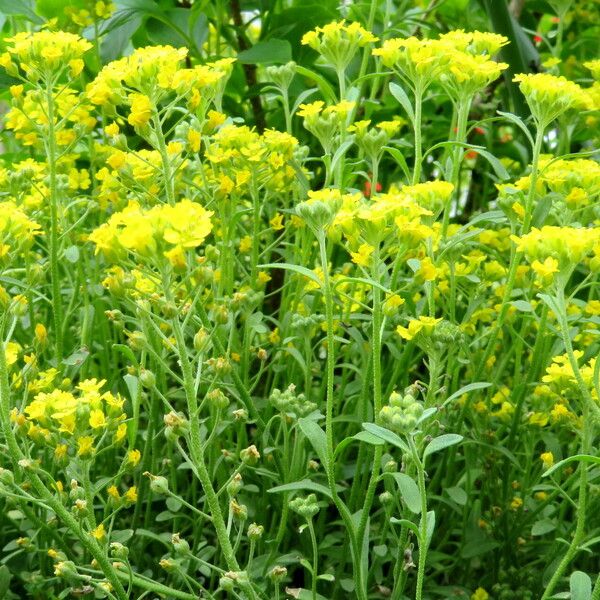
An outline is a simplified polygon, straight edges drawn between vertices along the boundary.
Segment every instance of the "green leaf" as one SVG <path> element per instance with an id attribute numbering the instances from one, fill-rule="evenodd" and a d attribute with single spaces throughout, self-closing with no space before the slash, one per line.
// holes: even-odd
<path id="1" fill-rule="evenodd" d="M 406 443 L 395 433 L 385 428 L 372 423 L 363 423 L 362 425 L 364 430 L 376 436 L 408 453 L 409 449 Z"/>
<path id="2" fill-rule="evenodd" d="M 552 531 L 556 529 L 556 524 L 549 519 L 541 519 L 533 524 L 531 531 L 531 536 L 541 536 Z"/>
<path id="3" fill-rule="evenodd" d="M 298 421 L 300 428 L 313 447 L 324 467 L 327 468 L 328 461 L 327 452 L 327 441 L 325 432 L 316 421 L 305 418 L 300 418 Z"/>
<path id="4" fill-rule="evenodd" d="M 393 473 L 393 476 L 397 483 L 403 500 L 409 510 L 416 514 L 420 514 L 421 510 L 421 495 L 417 485 L 411 477 L 404 473 Z"/>
<path id="5" fill-rule="evenodd" d="M 561 314 L 561 310 L 556 298 L 547 294 L 538 293 L 538 297 L 557 315 Z"/>
<path id="6" fill-rule="evenodd" d="M 465 544 L 461 552 L 461 557 L 467 559 L 481 556 L 495 549 L 501 545 L 499 543 L 492 540 L 481 539 L 477 539 Z"/>
<path id="7" fill-rule="evenodd" d="M 40 23 L 44 21 L 34 12 L 34 4 L 32 0 L 0 0 L 0 14 L 6 16 L 22 16 L 35 23 Z"/>
<path id="8" fill-rule="evenodd" d="M 289 41 L 281 39 L 272 38 L 268 40 L 260 41 L 250 48 L 239 53 L 237 56 L 238 61 L 243 64 L 283 64 L 292 60 L 292 51 Z"/>
<path id="9" fill-rule="evenodd" d="M 532 306 L 528 301 L 522 300 L 516 300 L 509 303 L 512 304 L 518 311 L 523 312 L 534 312 L 534 310 Z"/>
<path id="10" fill-rule="evenodd" d="M 343 157 L 354 142 L 354 140 L 351 136 L 351 138 L 347 140 L 342 144 L 340 146 L 336 151 L 333 156 L 330 167 L 331 171 L 335 171 L 338 163 Z"/>
<path id="11" fill-rule="evenodd" d="M 592 583 L 590 577 L 586 574 L 580 571 L 576 571 L 571 574 L 570 581 L 570 586 L 571 600 L 590 600 L 592 593 Z"/>
<path id="12" fill-rule="evenodd" d="M 547 477 L 565 465 L 572 462 L 585 462 L 600 465 L 600 457 L 597 456 L 578 454 L 567 458 L 560 461 L 554 465 L 549 469 L 542 474 L 543 477 Z"/>
<path id="13" fill-rule="evenodd" d="M 74 245 L 72 245 L 65 250 L 64 255 L 67 261 L 74 264 L 74 263 L 78 262 L 80 256 L 78 247 Z"/>
<path id="14" fill-rule="evenodd" d="M 12 577 L 10 571 L 6 565 L 2 565 L 0 568 L 0 598 L 5 598 L 10 586 L 10 581 Z"/>
<path id="15" fill-rule="evenodd" d="M 534 145 L 534 140 L 529 130 L 521 118 L 511 113 L 507 112 L 497 111 L 497 113 L 517 126 L 526 136 L 530 144 L 532 149 Z"/>
<path id="16" fill-rule="evenodd" d="M 427 522 L 426 535 L 426 545 L 429 546 L 435 529 L 436 520 L 435 511 L 429 511 L 427 514 L 427 519 L 426 524 Z M 422 515 L 421 519 L 424 517 Z"/>
<path id="17" fill-rule="evenodd" d="M 298 65 L 296 69 L 299 76 L 310 78 L 317 84 L 325 101 L 329 104 L 335 103 L 337 100 L 336 94 L 332 87 L 326 79 L 317 73 L 305 67 Z"/>
<path id="18" fill-rule="evenodd" d="M 490 164 L 498 177 L 503 180 L 510 179 L 510 175 L 507 170 L 501 162 L 496 157 L 486 150 L 479 148 L 474 148 L 474 151 L 486 159 Z"/>
<path id="19" fill-rule="evenodd" d="M 415 118 L 413 106 L 404 89 L 392 81 L 389 85 L 389 89 L 391 93 L 397 101 L 401 104 L 410 120 L 414 123 Z"/>
<path id="20" fill-rule="evenodd" d="M 454 400 L 461 397 L 462 395 L 470 392 L 475 390 L 484 389 L 490 387 L 492 384 L 488 382 L 473 382 L 462 387 L 447 398 L 443 405 L 444 406 L 450 403 Z"/>
<path id="21" fill-rule="evenodd" d="M 264 264 L 258 265 L 259 268 L 264 269 L 269 269 L 278 268 L 295 272 L 306 277 L 310 279 L 316 283 L 320 286 L 322 286 L 322 282 L 314 272 L 310 270 L 305 267 L 288 263 L 268 263 Z"/>
<path id="22" fill-rule="evenodd" d="M 326 486 L 319 484 L 307 479 L 281 485 L 269 489 L 267 493 L 276 493 L 306 490 L 317 492 L 322 494 L 331 499 L 332 498 L 330 490 Z"/>
<path id="23" fill-rule="evenodd" d="M 352 436 L 346 438 L 339 443 L 335 449 L 334 456 L 337 457 L 348 445 L 354 441 L 364 442 L 368 444 L 377 446 L 386 443 L 381 438 L 365 431 L 361 431 L 356 434 Z"/>
<path id="24" fill-rule="evenodd" d="M 423 459 L 450 446 L 454 445 L 463 440 L 463 436 L 458 434 L 444 434 L 433 439 L 427 446 L 423 454 Z"/>
<path id="25" fill-rule="evenodd" d="M 550 193 L 539 199 L 536 204 L 532 215 L 531 226 L 539 228 L 543 226 L 548 215 L 549 214 L 553 204 L 553 200 L 560 200 L 561 196 L 556 193 Z"/>
<path id="26" fill-rule="evenodd" d="M 68 357 L 62 360 L 63 364 L 70 366 L 76 366 L 78 367 L 85 362 L 85 361 L 89 356 L 89 350 L 86 348 L 81 348 L 74 352 Z"/>
<path id="27" fill-rule="evenodd" d="M 389 146 L 385 146 L 384 148 L 394 159 L 398 165 L 401 169 L 407 181 L 410 181 L 411 177 L 407 162 L 401 152 L 397 149 Z"/>
<path id="28" fill-rule="evenodd" d="M 468 496 L 466 492 L 462 488 L 458 487 L 450 487 L 445 490 L 449 497 L 457 504 L 461 506 L 465 506 L 468 500 Z"/>
<path id="29" fill-rule="evenodd" d="M 126 529 L 124 530 L 117 530 L 111 532 L 111 541 L 117 542 L 123 544 L 127 543 L 128 540 L 130 540 L 134 533 L 133 529 Z"/>
<path id="30" fill-rule="evenodd" d="M 390 517 L 390 523 L 395 524 L 401 525 L 401 526 L 409 528 L 416 536 L 418 538 L 420 534 L 418 526 L 413 522 L 406 519 L 399 519 L 395 517 Z"/>

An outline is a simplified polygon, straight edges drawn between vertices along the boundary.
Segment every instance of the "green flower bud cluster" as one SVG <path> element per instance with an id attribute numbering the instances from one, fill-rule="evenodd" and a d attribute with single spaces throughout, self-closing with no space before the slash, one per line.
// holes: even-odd
<path id="1" fill-rule="evenodd" d="M 297 65 L 293 60 L 283 65 L 278 66 L 274 65 L 267 67 L 265 70 L 267 78 L 273 82 L 281 90 L 287 90 L 290 86 L 293 79 L 296 74 L 297 69 Z"/>
<path id="2" fill-rule="evenodd" d="M 175 413 L 173 411 L 163 416 L 163 420 L 165 427 L 165 437 L 170 441 L 177 441 L 179 437 L 186 435 L 189 429 L 189 424 L 183 413 Z"/>
<path id="3" fill-rule="evenodd" d="M 233 591 L 237 587 L 243 587 L 249 584 L 248 574 L 244 571 L 233 572 L 235 571 L 230 571 L 223 574 L 219 581 L 220 588 L 224 590 L 229 592 Z"/>
<path id="4" fill-rule="evenodd" d="M 384 425 L 394 432 L 401 434 L 407 434 L 414 430 L 417 424 L 419 418 L 422 414 L 424 409 L 423 404 L 416 399 L 411 390 L 403 395 L 397 392 L 393 392 L 390 396 L 389 405 L 382 408 L 380 412 L 380 416 Z"/>
<path id="5" fill-rule="evenodd" d="M 293 415 L 299 418 L 307 415 L 314 411 L 317 407 L 316 403 L 306 400 L 305 395 L 295 393 L 295 384 L 291 384 L 283 392 L 278 389 L 274 389 L 268 401 L 278 410 L 284 413 Z"/>
<path id="6" fill-rule="evenodd" d="M 289 504 L 290 509 L 298 514 L 308 520 L 313 518 L 319 511 L 316 495 L 314 494 L 310 494 L 305 497 L 295 497 Z"/>

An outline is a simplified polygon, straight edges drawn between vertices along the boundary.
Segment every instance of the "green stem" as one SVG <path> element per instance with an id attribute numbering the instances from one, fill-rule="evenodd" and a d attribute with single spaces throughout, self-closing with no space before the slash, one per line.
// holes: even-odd
<path id="1" fill-rule="evenodd" d="M 318 231 L 317 237 L 323 274 L 323 292 L 325 300 L 326 314 L 327 357 L 326 376 L 327 380 L 326 389 L 326 439 L 327 461 L 326 469 L 328 484 L 334 502 L 342 518 L 350 540 L 356 587 L 357 600 L 366 600 L 367 596 L 363 581 L 363 571 L 360 556 L 360 551 L 352 517 L 347 507 L 339 497 L 336 486 L 335 475 L 333 421 L 335 351 L 334 338 L 333 301 L 327 255 L 325 231 Z"/>
<path id="2" fill-rule="evenodd" d="M 556 297 L 559 310 L 557 317 L 559 322 L 561 337 L 583 401 L 582 410 L 583 429 L 581 439 L 581 454 L 589 454 L 592 435 L 591 426 L 590 409 L 594 401 L 591 396 L 590 391 L 581 374 L 578 363 L 573 350 L 569 329 L 564 291 L 564 285 L 559 283 Z M 554 590 L 571 562 L 579 550 L 579 546 L 585 535 L 588 489 L 587 463 L 582 462 L 579 467 L 579 490 L 576 525 L 572 540 L 566 552 L 552 576 L 545 590 L 541 600 L 546 600 L 553 595 Z"/>
<path id="3" fill-rule="evenodd" d="M 459 101 L 457 108 L 457 130 L 455 140 L 457 143 L 453 150 L 451 181 L 454 187 L 454 192 L 449 199 L 444 208 L 443 212 L 442 233 L 442 239 L 445 239 L 449 223 L 450 212 L 452 205 L 452 198 L 454 198 L 458 208 L 460 197 L 460 176 L 463 153 L 463 148 L 457 144 L 466 143 L 466 131 L 471 101 L 470 98 Z"/>
<path id="4" fill-rule="evenodd" d="M 381 336 L 383 316 L 382 312 L 381 291 L 378 286 L 374 284 L 373 289 L 372 349 L 373 400 L 374 420 L 377 425 L 380 420 L 379 414 L 382 408 L 382 398 L 381 347 L 382 343 Z M 373 501 L 379 477 L 383 450 L 382 446 L 376 446 L 374 453 L 371 475 L 366 494 L 357 535 L 359 542 L 362 542 Z M 375 282 L 379 282 L 380 263 L 379 240 L 373 254 L 373 269 L 372 276 Z"/>
<path id="5" fill-rule="evenodd" d="M 312 547 L 313 557 L 313 569 L 311 583 L 311 588 L 312 596 L 313 600 L 317 600 L 317 584 L 318 562 L 318 546 L 313 524 L 312 519 L 307 519 L 307 523 L 310 534 Z"/>
<path id="6" fill-rule="evenodd" d="M 421 180 L 422 154 L 422 112 L 423 90 L 419 84 L 415 89 L 414 95 L 415 93 L 414 121 L 413 125 L 414 129 L 414 136 L 415 152 L 412 185 L 416 185 Z"/>
<path id="7" fill-rule="evenodd" d="M 428 548 L 427 531 L 428 525 L 427 520 L 427 500 L 425 480 L 425 470 L 424 465 L 418 455 L 417 449 L 412 438 L 409 437 L 409 442 L 417 469 L 417 480 L 421 502 L 421 517 L 419 539 L 419 550 L 418 565 L 415 600 L 422 600 L 426 561 Z"/>
<path id="8" fill-rule="evenodd" d="M 57 183 L 57 156 L 55 122 L 55 114 L 53 84 L 49 81 L 46 88 L 46 97 L 48 121 L 48 136 L 46 142 L 47 160 L 49 175 L 50 217 L 51 225 L 49 245 L 52 294 L 53 320 L 54 326 L 56 367 L 60 369 L 63 353 L 63 313 L 59 267 L 58 210 Z"/>
<path id="9" fill-rule="evenodd" d="M 161 157 L 163 167 L 164 185 L 167 202 L 171 205 L 175 205 L 175 195 L 172 169 L 160 120 L 158 116 L 158 110 L 156 106 L 154 106 L 152 119 L 154 126 L 155 134 L 158 148 L 157 149 Z"/>
<path id="10" fill-rule="evenodd" d="M 190 453 L 199 479 L 204 491 L 209 508 L 218 541 L 229 569 L 238 572 L 239 567 L 227 530 L 221 509 L 204 457 L 204 452 L 201 440 L 200 423 L 198 413 L 198 404 L 193 373 L 186 346 L 183 333 L 179 319 L 176 317 L 172 322 L 176 345 L 183 376 L 185 393 L 190 427 Z"/>

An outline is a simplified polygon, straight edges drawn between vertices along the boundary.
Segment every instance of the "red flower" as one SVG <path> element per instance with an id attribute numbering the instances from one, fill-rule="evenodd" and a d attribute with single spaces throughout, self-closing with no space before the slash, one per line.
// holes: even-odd
<path id="1" fill-rule="evenodd" d="M 539 35 L 536 34 L 533 38 L 533 40 L 536 44 L 540 44 L 543 40 L 543 38 Z"/>
<path id="2" fill-rule="evenodd" d="M 364 185 L 363 193 L 365 197 L 370 198 L 371 196 L 372 188 L 371 181 L 367 180 Z M 378 193 L 382 191 L 382 187 L 381 183 L 377 182 L 375 187 L 376 193 Z"/>

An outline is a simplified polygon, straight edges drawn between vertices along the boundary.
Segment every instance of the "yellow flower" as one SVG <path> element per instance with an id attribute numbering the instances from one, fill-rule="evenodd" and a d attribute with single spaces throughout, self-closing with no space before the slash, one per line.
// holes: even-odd
<path id="1" fill-rule="evenodd" d="M 136 94 L 129 95 L 130 107 L 130 113 L 128 117 L 128 122 L 135 127 L 140 127 L 146 125 L 150 120 L 152 113 L 152 107 L 150 99 L 145 94 Z"/>
<path id="2" fill-rule="evenodd" d="M 99 541 L 103 541 L 106 537 L 106 531 L 103 523 L 100 523 L 96 528 L 91 531 L 91 535 L 97 540 Z"/>
<path id="3" fill-rule="evenodd" d="M 137 487 L 135 486 L 131 486 L 125 493 L 123 497 L 126 503 L 128 503 L 132 504 L 136 502 L 138 498 L 137 493 Z"/>
<path id="4" fill-rule="evenodd" d="M 412 340 L 415 336 L 421 332 L 426 334 L 430 334 L 438 323 L 442 321 L 442 318 L 435 318 L 426 316 L 422 316 L 417 319 L 411 319 L 407 328 L 400 326 L 397 327 L 396 331 L 404 340 Z"/>
<path id="5" fill-rule="evenodd" d="M 433 281 L 439 276 L 439 271 L 432 262 L 430 258 L 427 257 L 421 260 L 419 270 L 415 273 L 424 281 Z"/>
<path id="6" fill-rule="evenodd" d="M 510 504 L 510 506 L 511 510 L 516 511 L 520 509 L 523 505 L 523 500 L 521 497 L 515 496 L 512 500 Z"/>
<path id="7" fill-rule="evenodd" d="M 371 257 L 374 251 L 374 247 L 369 244 L 363 242 L 360 246 L 357 252 L 351 252 L 352 261 L 357 265 L 365 267 L 369 266 L 371 259 Z"/>
<path id="8" fill-rule="evenodd" d="M 134 450 L 129 450 L 127 454 L 127 463 L 133 467 L 137 466 L 140 461 L 141 457 L 141 452 L 136 449 L 132 449 Z"/>
<path id="9" fill-rule="evenodd" d="M 89 425 L 94 429 L 105 427 L 107 423 L 105 415 L 101 409 L 95 409 L 90 412 Z"/>
<path id="10" fill-rule="evenodd" d="M 540 459 L 545 469 L 548 469 L 553 466 L 554 462 L 554 457 L 552 452 L 548 451 L 546 452 L 545 452 L 540 455 Z"/>
<path id="11" fill-rule="evenodd" d="M 77 455 L 84 457 L 92 454 L 94 450 L 93 446 L 94 438 L 90 436 L 83 436 L 77 439 L 77 444 L 78 446 Z"/>
<path id="12" fill-rule="evenodd" d="M 113 122 L 108 125 L 104 128 L 105 133 L 110 137 L 114 137 L 119 134 L 119 127 L 117 123 Z"/>
<path id="13" fill-rule="evenodd" d="M 553 274 L 559 272 L 559 263 L 555 258 L 548 256 L 542 263 L 538 260 L 533 261 L 531 265 L 532 269 L 536 274 L 539 278 L 542 283 L 548 283 L 552 281 Z"/>
<path id="14" fill-rule="evenodd" d="M 370 32 L 365 29 L 357 22 L 352 22 L 347 25 L 345 21 L 333 22 L 306 33 L 303 37 L 301 43 L 309 46 L 321 54 L 328 62 L 339 70 L 345 69 L 348 65 L 359 48 L 363 47 L 370 43 L 374 42 L 378 39 Z"/>
<path id="15" fill-rule="evenodd" d="M 487 600 L 489 599 L 489 595 L 485 589 L 481 587 L 480 587 L 476 589 L 476 590 L 471 596 L 471 600 Z"/>
<path id="16" fill-rule="evenodd" d="M 275 231 L 279 231 L 283 229 L 284 229 L 283 218 L 283 214 L 279 213 L 277 213 L 269 222 L 271 226 L 271 228 Z"/>
<path id="17" fill-rule="evenodd" d="M 117 487 L 115 485 L 111 485 L 107 490 L 108 497 L 114 500 L 120 500 L 121 497 Z"/>

